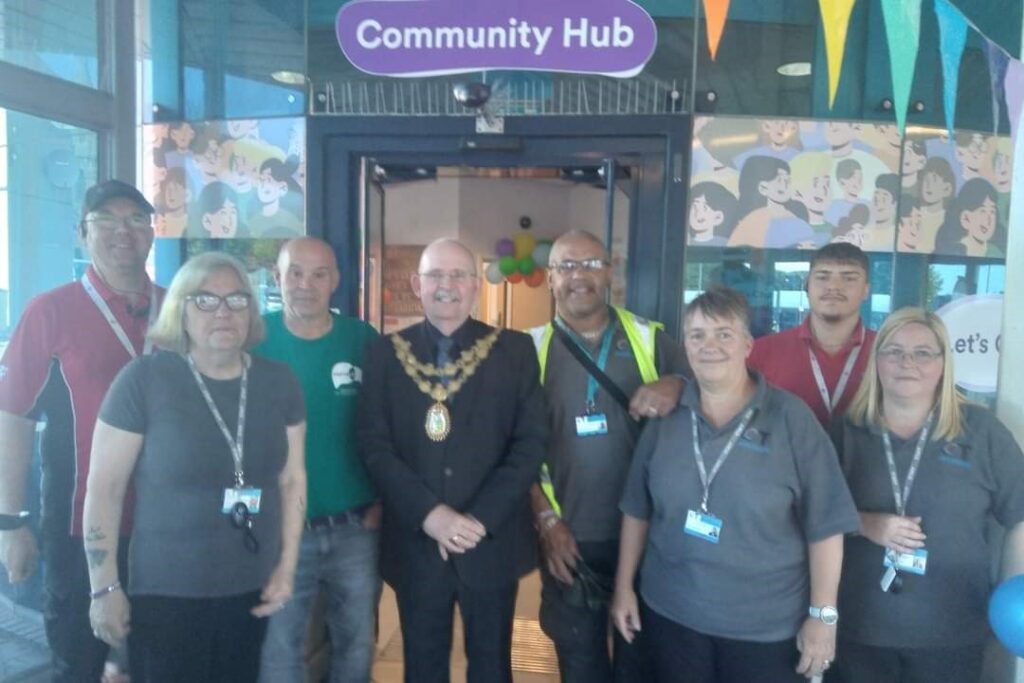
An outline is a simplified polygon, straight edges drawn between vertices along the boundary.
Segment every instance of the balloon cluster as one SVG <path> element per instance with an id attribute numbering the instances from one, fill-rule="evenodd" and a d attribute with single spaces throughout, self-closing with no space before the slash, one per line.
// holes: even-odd
<path id="1" fill-rule="evenodd" d="M 537 240 L 531 233 L 521 232 L 510 238 L 501 238 L 495 243 L 496 260 L 489 265 L 485 273 L 486 280 L 493 284 L 500 284 L 504 279 L 513 284 L 524 281 L 529 287 L 536 287 L 543 283 L 552 245 L 551 240 Z"/>

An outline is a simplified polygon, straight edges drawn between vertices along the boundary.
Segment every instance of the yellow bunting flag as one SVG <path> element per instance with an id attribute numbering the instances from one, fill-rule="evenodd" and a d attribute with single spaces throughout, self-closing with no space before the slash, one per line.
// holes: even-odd
<path id="1" fill-rule="evenodd" d="M 819 4 L 822 20 L 828 68 L 829 107 L 833 107 L 840 79 L 850 17 L 855 0 L 819 0 Z"/>
<path id="2" fill-rule="evenodd" d="M 706 20 L 706 25 L 708 45 L 712 60 L 715 60 L 719 44 L 724 28 L 729 6 L 729 0 L 703 0 L 703 4 Z"/>

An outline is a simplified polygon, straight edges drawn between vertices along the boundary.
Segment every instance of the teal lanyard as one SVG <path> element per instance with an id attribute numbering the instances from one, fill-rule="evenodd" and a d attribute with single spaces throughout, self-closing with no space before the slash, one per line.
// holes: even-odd
<path id="1" fill-rule="evenodd" d="M 603 335 L 598 357 L 595 362 L 596 366 L 604 373 L 612 341 L 614 335 L 614 322 L 610 320 Z M 588 414 L 592 412 L 595 406 L 595 400 L 598 387 L 598 382 L 594 376 L 588 373 L 586 408 Z M 557 324 L 565 331 L 576 345 L 593 360 L 593 355 L 588 345 L 581 341 L 578 335 L 574 332 L 560 320 L 556 320 Z"/>

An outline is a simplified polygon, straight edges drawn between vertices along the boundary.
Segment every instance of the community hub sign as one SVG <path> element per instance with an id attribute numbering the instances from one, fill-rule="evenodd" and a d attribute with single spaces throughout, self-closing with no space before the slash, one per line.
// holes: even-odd
<path id="1" fill-rule="evenodd" d="M 344 5 L 336 15 L 337 40 L 346 58 L 360 70 L 375 75 L 417 77 L 496 69 L 516 69 L 598 74 L 627 78 L 638 74 L 654 52 L 657 40 L 656 26 L 648 12 L 629 0 L 355 0 Z"/>

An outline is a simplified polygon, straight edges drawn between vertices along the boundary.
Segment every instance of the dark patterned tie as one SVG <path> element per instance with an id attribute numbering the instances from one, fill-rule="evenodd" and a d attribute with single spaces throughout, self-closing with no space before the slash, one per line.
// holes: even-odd
<path id="1" fill-rule="evenodd" d="M 443 336 L 438 339 L 437 346 L 436 363 L 438 370 L 452 362 L 451 353 L 454 342 L 452 338 Z M 443 375 L 439 379 L 446 389 L 451 378 Z"/>

